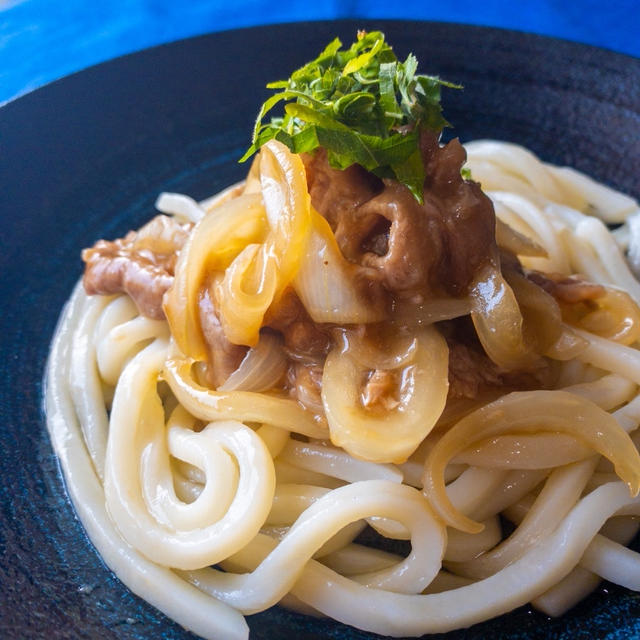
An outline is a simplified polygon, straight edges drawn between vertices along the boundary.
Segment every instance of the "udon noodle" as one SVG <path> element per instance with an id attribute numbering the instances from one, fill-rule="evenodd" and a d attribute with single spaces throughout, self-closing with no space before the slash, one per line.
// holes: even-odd
<path id="1" fill-rule="evenodd" d="M 342 256 L 327 222 L 311 206 L 300 161 L 277 142 L 265 145 L 246 182 L 202 203 L 174 194 L 162 194 L 156 206 L 180 223 L 187 237 L 175 267 L 175 280 L 165 297 L 166 320 L 144 317 L 127 294 L 88 296 L 79 283 L 60 320 L 48 365 L 46 403 L 48 425 L 73 503 L 88 534 L 105 562 L 131 590 L 191 631 L 205 638 L 246 638 L 249 630 L 243 617 L 280 603 L 312 615 L 324 615 L 367 631 L 394 636 L 419 635 L 463 628 L 528 603 L 548 615 L 561 615 L 605 579 L 640 591 L 640 555 L 625 546 L 638 532 L 640 385 L 640 286 L 624 257 L 636 251 L 632 221 L 640 212 L 636 202 L 570 169 L 546 165 L 522 147 L 490 140 L 467 144 L 468 167 L 496 207 L 498 246 L 509 250 L 527 271 L 565 277 L 580 274 L 606 292 L 588 303 L 551 305 L 549 294 L 518 272 L 485 274 L 469 295 L 429 301 L 412 309 L 413 321 L 398 304 L 395 329 L 370 344 L 352 327 L 382 320 L 382 306 L 353 286 L 350 263 Z M 448 402 L 448 347 L 440 326 L 463 315 L 471 317 L 482 346 L 494 362 L 509 369 L 545 360 L 554 380 L 537 388 L 495 388 L 474 398 Z M 282 390 L 288 358 L 279 332 L 263 330 L 269 309 L 289 288 L 294 289 L 314 322 L 333 327 L 334 333 L 322 373 L 320 400 L 304 402 Z M 210 385 L 200 364 L 208 358 L 198 317 L 202 282 L 210 277 L 223 331 L 231 343 L 251 346 L 237 367 L 221 384 Z M 364 382 L 376 371 L 392 371 L 397 390 L 394 401 L 370 411 L 362 397 Z M 399 555 L 383 541 L 410 541 L 408 556 Z M 606 224 L 622 224 L 612 233 Z"/>

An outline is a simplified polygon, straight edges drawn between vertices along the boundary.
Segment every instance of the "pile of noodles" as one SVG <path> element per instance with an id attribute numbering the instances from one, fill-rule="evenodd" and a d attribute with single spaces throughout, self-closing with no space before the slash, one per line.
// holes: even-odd
<path id="1" fill-rule="evenodd" d="M 164 194 L 157 208 L 195 225 L 179 257 L 174 284 L 164 301 L 168 322 L 141 317 L 127 295 L 87 297 L 78 285 L 61 319 L 48 364 L 46 406 L 49 429 L 77 512 L 103 559 L 128 587 L 182 625 L 207 638 L 246 638 L 249 630 L 243 617 L 280 603 L 314 615 L 326 615 L 360 629 L 393 636 L 420 635 L 465 627 L 529 603 L 549 615 L 560 615 L 595 588 L 602 578 L 640 591 L 640 555 L 625 547 L 638 530 L 640 474 L 637 427 L 640 421 L 640 352 L 638 348 L 640 287 L 622 253 L 633 240 L 633 223 L 611 233 L 605 223 L 622 223 L 640 212 L 635 202 L 570 169 L 549 166 L 515 145 L 486 141 L 467 145 L 468 166 L 494 204 L 498 218 L 498 244 L 517 254 L 524 267 L 564 275 L 579 273 L 608 289 L 586 313 L 561 315 L 551 297 L 525 279 L 487 267 L 464 299 L 435 300 L 378 349 L 362 342 L 347 327 L 379 320 L 381 311 L 360 298 L 328 224 L 310 205 L 302 162 L 276 142 L 267 144 L 244 186 L 199 204 L 184 196 Z M 558 369 L 556 389 L 515 392 L 446 407 L 448 350 L 434 322 L 470 313 L 483 347 L 494 362 L 511 369 L 545 357 Z M 346 326 L 345 341 L 329 351 L 322 377 L 322 414 L 318 416 L 275 387 L 287 363 L 278 337 L 260 331 L 266 311 L 292 286 L 315 322 Z M 228 339 L 252 347 L 236 372 L 216 391 L 199 383 L 198 366 L 207 356 L 198 320 L 198 295 L 207 281 Z M 393 370 L 399 383 L 399 405 L 373 414 L 360 404 L 363 378 L 376 369 Z M 368 526 L 382 538 L 411 541 L 407 557 L 361 544 L 356 538 Z M 501 517 L 513 523 L 513 533 L 503 535 Z"/>

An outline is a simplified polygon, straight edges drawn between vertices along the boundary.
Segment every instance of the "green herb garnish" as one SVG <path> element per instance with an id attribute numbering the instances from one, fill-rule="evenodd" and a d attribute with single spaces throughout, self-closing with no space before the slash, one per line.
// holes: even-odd
<path id="1" fill-rule="evenodd" d="M 308 152 L 320 147 L 327 149 L 329 163 L 334 168 L 345 169 L 356 162 L 381 178 L 394 178 L 406 185 L 421 203 L 425 172 L 419 146 L 419 132 L 422 127 L 438 133 L 448 124 L 442 115 L 440 100 L 440 87 L 461 88 L 437 77 L 417 74 L 417 60 L 411 53 L 403 64 L 399 61 L 380 31 L 367 33 L 359 31 L 357 40 L 348 50 L 341 50 L 342 42 L 335 38 L 316 59 L 294 72 L 288 80 L 269 83 L 267 88 L 280 90 L 262 105 L 253 132 L 252 144 L 240 161 L 244 161 L 269 140 L 274 138 L 285 144 L 295 153 Z M 273 117 L 269 123 L 263 123 L 266 114 L 282 101 L 286 102 L 283 117 Z"/>

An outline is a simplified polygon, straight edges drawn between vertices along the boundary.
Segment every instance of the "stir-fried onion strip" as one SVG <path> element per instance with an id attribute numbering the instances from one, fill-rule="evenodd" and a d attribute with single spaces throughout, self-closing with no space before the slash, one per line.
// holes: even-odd
<path id="1" fill-rule="evenodd" d="M 297 273 L 309 233 L 311 212 L 304 166 L 299 156 L 291 153 L 285 146 L 274 140 L 264 145 L 260 155 L 259 174 L 262 197 L 269 229 L 267 236 L 260 245 L 246 246 L 227 269 L 221 284 L 216 290 L 216 304 L 224 332 L 229 342 L 252 346 L 256 344 L 266 311 L 290 283 Z"/>
<path id="2" fill-rule="evenodd" d="M 194 360 L 205 361 L 207 356 L 206 347 L 199 321 L 199 293 L 208 273 L 225 269 L 246 245 L 262 240 L 267 230 L 265 212 L 259 195 L 242 195 L 219 206 L 200 220 L 191 233 L 179 256 L 176 266 L 174 283 L 165 295 L 163 307 L 171 328 L 171 332 L 181 351 Z"/>
<path id="3" fill-rule="evenodd" d="M 237 370 L 232 373 L 223 384 L 218 387 L 218 391 L 233 391 L 237 390 L 261 392 L 274 387 L 285 373 L 287 362 L 286 357 L 282 349 L 283 339 L 274 333 L 265 331 L 261 333 L 258 344 L 249 350 Z"/>
<path id="4" fill-rule="evenodd" d="M 499 247 L 507 250 L 513 254 L 519 256 L 548 257 L 547 251 L 540 245 L 526 235 L 518 231 L 510 226 L 498 217 L 496 217 L 496 242 Z"/>
<path id="5" fill-rule="evenodd" d="M 563 325 L 561 334 L 556 342 L 547 349 L 545 355 L 553 359 L 561 361 L 567 361 L 577 357 L 588 347 L 588 342 L 584 339 L 573 332 L 567 325 Z"/>
<path id="6" fill-rule="evenodd" d="M 528 469 L 548 469 L 584 459 L 593 454 L 592 449 L 585 443 L 567 434 L 546 432 L 533 434 L 511 434 L 491 437 L 484 441 L 477 441 L 470 447 L 456 456 L 455 462 L 484 467 Z M 609 374 L 595 381 L 571 385 L 563 390 L 589 399 L 607 412 L 622 406 L 628 407 L 627 403 L 637 394 L 637 386 L 630 380 L 616 374 Z M 614 416 L 618 420 L 619 413 Z"/>
<path id="7" fill-rule="evenodd" d="M 322 216 L 312 209 L 312 226 L 297 276 L 294 282 L 295 289 L 311 318 L 316 322 L 330 322 L 340 324 L 367 323 L 384 320 L 387 314 L 382 300 L 365 295 L 366 288 L 358 289 L 357 283 L 358 268 L 343 257 L 329 224 Z"/>
<path id="8" fill-rule="evenodd" d="M 400 326 L 410 326 L 427 325 L 467 315 L 471 312 L 472 305 L 470 300 L 468 296 L 461 298 L 431 298 L 420 304 L 398 300 L 394 301 L 394 312 L 391 322 Z"/>
<path id="9" fill-rule="evenodd" d="M 277 293 L 281 293 L 294 277 L 298 269 L 303 250 L 308 236 L 311 219 L 311 209 L 310 198 L 307 187 L 305 168 L 299 155 L 291 153 L 285 145 L 274 140 L 262 146 L 260 158 L 260 178 L 263 198 L 271 232 L 267 244 L 271 244 L 277 259 L 279 276 Z"/>
<path id="10" fill-rule="evenodd" d="M 214 289 L 214 298 L 226 339 L 235 344 L 244 344 L 256 346 L 265 313 L 273 300 L 278 285 L 277 266 L 274 255 L 270 253 L 267 245 L 251 244 L 242 250 L 226 270 L 221 282 Z"/>
<path id="11" fill-rule="evenodd" d="M 606 287 L 604 296 L 591 300 L 586 303 L 563 305 L 562 310 L 563 319 L 570 325 L 624 345 L 631 345 L 640 338 L 640 309 L 637 304 L 627 292 L 611 287 Z"/>
<path id="12" fill-rule="evenodd" d="M 185 354 L 196 360 L 206 360 L 206 347 L 198 319 L 199 293 L 208 276 L 224 270 L 224 276 L 213 291 L 225 336 L 233 343 L 255 346 L 266 310 L 278 298 L 297 272 L 309 232 L 311 211 L 304 167 L 299 156 L 290 153 L 280 142 L 272 141 L 263 146 L 259 165 L 260 193 L 247 192 L 219 205 L 199 221 L 181 252 L 176 266 L 175 279 L 165 298 L 164 309 L 178 345 Z"/>
<path id="13" fill-rule="evenodd" d="M 448 348 L 445 340 L 435 328 L 429 326 L 416 330 L 408 350 L 406 336 L 397 335 L 389 338 L 383 350 L 372 346 L 371 360 L 365 364 L 357 358 L 358 348 L 352 350 L 336 347 L 330 352 L 325 363 L 322 382 L 322 399 L 333 443 L 356 457 L 375 462 L 404 462 L 432 429 L 443 410 L 448 390 Z M 367 372 L 383 368 L 374 366 L 376 357 L 385 365 L 384 370 L 392 371 L 397 381 L 395 408 L 376 410 L 364 407 L 360 398 L 362 381 Z M 412 354 L 406 359 L 401 357 L 405 351 Z M 395 357 L 399 363 L 389 367 Z M 351 339 L 357 344 L 359 338 L 355 336 Z"/>
<path id="14" fill-rule="evenodd" d="M 203 420 L 233 420 L 263 423 L 287 429 L 315 438 L 328 438 L 327 429 L 313 415 L 294 400 L 280 396 L 248 391 L 214 391 L 199 385 L 192 373 L 193 360 L 189 359 L 178 353 L 172 353 L 166 360 L 162 374 L 179 402 L 193 415 Z"/>
<path id="15" fill-rule="evenodd" d="M 541 360 L 525 341 L 523 330 L 523 317 L 514 292 L 505 279 L 499 268 L 491 265 L 483 270 L 470 292 L 472 304 L 471 316 L 479 339 L 487 354 L 493 362 L 506 369 L 512 370 L 532 368 Z"/>
<path id="16" fill-rule="evenodd" d="M 450 460 L 473 443 L 491 437 L 507 433 L 546 432 L 558 432 L 572 435 L 613 462 L 617 474 L 628 486 L 632 494 L 636 496 L 640 488 L 640 455 L 628 435 L 612 416 L 587 399 L 562 391 L 512 392 L 463 418 L 438 441 L 426 460 L 423 486 L 436 511 L 448 525 L 470 533 L 482 530 L 481 524 L 465 516 L 454 508 L 445 491 L 444 470 Z"/>
<path id="17" fill-rule="evenodd" d="M 537 353 L 546 353 L 552 346 L 556 344 L 562 332 L 562 319 L 559 306 L 554 298 L 540 287 L 515 271 L 510 271 L 504 277 L 512 288 L 515 295 L 523 317 L 523 337 L 525 344 L 531 348 Z"/>

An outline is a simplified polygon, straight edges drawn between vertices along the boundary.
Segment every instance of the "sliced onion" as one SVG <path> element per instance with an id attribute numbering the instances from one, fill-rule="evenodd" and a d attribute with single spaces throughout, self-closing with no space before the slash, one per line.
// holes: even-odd
<path id="1" fill-rule="evenodd" d="M 232 373 L 222 385 L 218 387 L 218 391 L 233 391 L 238 390 L 260 392 L 274 387 L 286 370 L 287 360 L 282 348 L 283 339 L 274 333 L 264 331 L 261 335 L 257 345 L 249 350 L 236 371 Z"/>
<path id="2" fill-rule="evenodd" d="M 382 348 L 381 345 L 388 345 L 388 333 L 383 325 L 368 327 L 364 335 L 358 327 L 354 330 L 344 329 L 336 331 L 336 335 L 340 335 L 342 340 L 340 349 L 343 353 L 347 353 L 361 368 L 373 371 L 377 369 L 386 370 L 392 370 L 407 366 L 415 360 L 418 344 L 414 334 L 406 331 L 398 332 L 393 338 L 393 349 Z"/>
<path id="3" fill-rule="evenodd" d="M 196 223 L 205 216 L 206 212 L 194 199 L 184 194 L 163 192 L 158 197 L 155 203 L 155 208 L 159 211 L 166 214 L 170 214 L 180 218 L 185 221 Z"/>
<path id="4" fill-rule="evenodd" d="M 216 289 L 216 305 L 224 332 L 231 343 L 253 346 L 257 343 L 264 316 L 271 304 L 278 299 L 297 272 L 310 228 L 310 197 L 307 189 L 305 169 L 300 158 L 292 153 L 282 143 L 272 140 L 262 147 L 258 168 L 262 195 L 269 232 L 259 246 L 244 246 L 226 270 L 222 283 Z M 250 184 L 256 184 L 254 175 Z"/>
<path id="5" fill-rule="evenodd" d="M 312 209 L 312 229 L 306 244 L 299 270 L 294 282 L 294 288 L 313 321 L 321 323 L 352 324 L 368 323 L 383 320 L 386 315 L 383 298 L 372 296 L 367 290 L 365 281 L 358 283 L 358 272 L 361 268 L 348 262 L 342 255 L 328 222 Z"/>
<path id="6" fill-rule="evenodd" d="M 262 188 L 260 178 L 260 168 L 261 154 L 257 153 L 255 156 L 245 181 L 244 188 L 244 193 L 260 193 Z"/>
<path id="7" fill-rule="evenodd" d="M 306 410 L 295 400 L 273 394 L 259 393 L 248 391 L 214 391 L 199 385 L 193 374 L 193 361 L 174 351 L 166 360 L 161 377 L 166 380 L 179 403 L 185 407 L 192 415 L 206 422 L 231 419 L 243 422 L 256 422 L 282 428 L 314 438 L 325 439 L 329 436 L 327 429 L 319 418 Z"/>
<path id="8" fill-rule="evenodd" d="M 415 332 L 416 347 L 411 362 L 396 370 L 399 383 L 398 406 L 392 410 L 376 412 L 364 408 L 360 399 L 361 383 L 366 371 L 352 355 L 335 347 L 329 354 L 325 363 L 322 384 L 322 398 L 333 444 L 344 449 L 354 457 L 375 462 L 403 463 L 418 446 L 434 426 L 444 407 L 448 390 L 448 348 L 445 340 L 434 327 L 423 327 Z M 385 357 L 397 350 L 406 348 L 406 341 L 392 336 L 381 350 Z"/>
<path id="9" fill-rule="evenodd" d="M 556 360 L 565 361 L 574 359 L 588 347 L 588 341 L 575 334 L 569 327 L 563 324 L 562 332 L 555 343 L 548 348 L 544 355 Z"/>
<path id="10" fill-rule="evenodd" d="M 562 318 L 559 306 L 554 297 L 536 284 L 515 271 L 505 272 L 505 278 L 513 290 L 523 317 L 523 338 L 526 345 L 537 353 L 543 353 L 556 344 L 562 333 Z"/>
<path id="11" fill-rule="evenodd" d="M 260 329 L 266 312 L 273 300 L 278 284 L 278 279 L 276 259 L 270 251 L 267 244 L 251 244 L 244 248 L 226 270 L 221 282 L 215 288 L 215 295 L 216 306 L 226 338 L 233 344 L 253 346 L 258 342 Z"/>
<path id="12" fill-rule="evenodd" d="M 401 301 L 396 301 L 393 316 L 393 322 L 400 326 L 430 325 L 434 323 L 452 319 L 470 314 L 472 307 L 472 303 L 468 296 L 463 298 L 432 298 L 418 305 Z"/>
<path id="13" fill-rule="evenodd" d="M 168 256 L 180 251 L 182 247 L 188 238 L 192 227 L 189 223 L 181 224 L 172 217 L 164 215 L 158 215 L 139 229 L 134 238 L 132 247 L 137 252 L 141 252 L 147 250 L 157 254 L 163 254 Z"/>
<path id="14" fill-rule="evenodd" d="M 263 239 L 267 229 L 265 212 L 259 195 L 242 195 L 221 205 L 205 216 L 194 228 L 179 256 L 176 266 L 174 283 L 165 295 L 163 307 L 171 328 L 172 334 L 182 352 L 193 359 L 202 361 L 207 359 L 207 351 L 199 321 L 199 298 L 200 290 L 210 272 L 224 270 L 246 245 Z"/>
<path id="15" fill-rule="evenodd" d="M 291 281 L 297 272 L 310 229 L 311 205 L 307 186 L 305 169 L 299 155 L 291 153 L 286 146 L 272 139 L 261 148 L 261 157 L 259 166 L 262 195 L 271 232 L 270 237 L 274 253 L 278 259 L 278 276 L 279 284 L 278 291 L 282 292 Z"/>
<path id="16" fill-rule="evenodd" d="M 585 308 L 584 305 L 563 305 L 563 318 L 569 324 L 585 331 L 624 345 L 634 344 L 640 337 L 640 309 L 632 297 L 625 291 L 607 285 L 605 289 L 605 295 L 590 301 L 589 306 Z"/>
<path id="17" fill-rule="evenodd" d="M 582 442 L 571 436 L 565 434 L 546 433 L 537 435 L 525 434 L 518 434 L 493 437 L 478 441 L 455 456 L 454 462 L 480 467 L 504 469 L 548 469 L 585 459 L 594 453 L 592 449 Z"/>
<path id="18" fill-rule="evenodd" d="M 472 533 L 482 530 L 482 525 L 465 516 L 454 507 L 447 495 L 444 483 L 444 471 L 449 461 L 462 451 L 485 439 L 509 433 L 542 433 L 555 432 L 569 435 L 586 444 L 612 462 L 620 478 L 627 483 L 632 494 L 636 496 L 640 488 L 640 455 L 628 435 L 612 416 L 587 399 L 562 391 L 531 391 L 511 393 L 463 418 L 442 437 L 429 454 L 425 463 L 424 491 L 436 511 L 449 526 Z"/>
<path id="19" fill-rule="evenodd" d="M 479 339 L 485 351 L 493 362 L 508 370 L 527 369 L 539 363 L 540 359 L 525 342 L 523 331 L 523 317 L 514 293 L 504 278 L 499 268 L 492 265 L 485 268 L 471 290 L 472 310 L 471 315 Z"/>
<path id="20" fill-rule="evenodd" d="M 548 253 L 542 246 L 527 236 L 514 229 L 498 217 L 496 217 L 496 242 L 499 247 L 506 249 L 513 254 L 523 256 L 548 258 Z"/>

